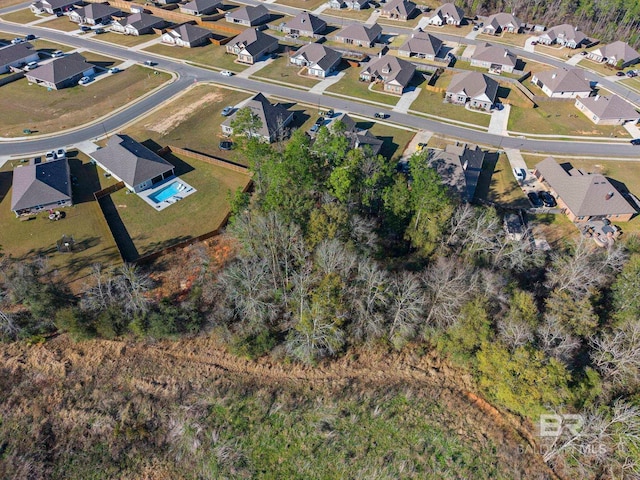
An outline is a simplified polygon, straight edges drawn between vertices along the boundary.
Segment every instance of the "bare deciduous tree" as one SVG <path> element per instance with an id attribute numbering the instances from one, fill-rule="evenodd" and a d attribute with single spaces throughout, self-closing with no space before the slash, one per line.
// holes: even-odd
<path id="1" fill-rule="evenodd" d="M 358 341 L 366 341 L 380 338 L 384 333 L 384 326 L 385 312 L 389 302 L 389 278 L 385 271 L 381 270 L 371 259 L 361 259 L 358 267 L 358 271 L 350 290 L 350 296 L 352 300 L 352 315 L 351 332 L 353 337 Z"/>
<path id="2" fill-rule="evenodd" d="M 417 333 L 419 324 L 423 317 L 425 301 L 424 293 L 418 280 L 415 275 L 408 273 L 404 273 L 393 278 L 390 284 L 391 296 L 390 307 L 388 311 L 389 325 L 389 331 L 388 336 L 393 345 L 398 348 L 414 338 Z"/>
<path id="3" fill-rule="evenodd" d="M 611 381 L 613 385 L 629 387 L 637 384 L 640 379 L 640 321 L 634 319 L 626 322 L 609 333 L 594 338 L 591 343 L 592 352 L 591 356 L 594 364 L 607 380 Z"/>
<path id="4" fill-rule="evenodd" d="M 328 275 L 334 273 L 338 274 L 341 278 L 346 279 L 350 277 L 353 269 L 356 267 L 358 260 L 355 254 L 350 251 L 337 239 L 324 241 L 319 244 L 315 252 L 315 264 L 323 275 Z"/>
<path id="5" fill-rule="evenodd" d="M 289 354 L 301 361 L 309 364 L 313 363 L 320 358 L 333 355 L 341 348 L 344 343 L 344 333 L 334 319 L 327 319 L 320 305 L 316 303 L 312 303 L 309 308 L 303 312 L 302 317 L 296 325 L 294 329 L 290 331 L 286 346 L 287 350 Z"/>
<path id="6" fill-rule="evenodd" d="M 499 320 L 497 324 L 498 329 L 498 333 L 500 337 L 508 347 L 514 350 L 519 347 L 524 346 L 533 342 L 534 335 L 532 326 L 525 322 L 512 319 L 507 317 Z"/>
<path id="7" fill-rule="evenodd" d="M 536 331 L 539 347 L 549 356 L 553 357 L 567 365 L 571 364 L 575 354 L 581 346 L 580 340 L 572 335 L 557 317 L 552 315 L 545 315 L 543 322 L 540 324 Z"/>
<path id="8" fill-rule="evenodd" d="M 125 264 L 118 268 L 105 272 L 100 264 L 94 264 L 92 274 L 93 284 L 85 290 L 81 300 L 81 307 L 86 310 L 95 311 L 103 311 L 111 307 L 116 307 L 122 310 L 125 314 L 132 315 L 148 311 L 150 303 L 147 293 L 152 285 L 150 278 L 139 270 L 134 264 Z"/>

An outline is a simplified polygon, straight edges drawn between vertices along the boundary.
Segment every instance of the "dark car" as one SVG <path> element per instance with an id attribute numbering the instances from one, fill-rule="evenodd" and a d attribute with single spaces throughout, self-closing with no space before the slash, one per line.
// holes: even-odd
<path id="1" fill-rule="evenodd" d="M 388 114 L 387 114 L 383 112 L 376 112 L 374 115 L 375 119 L 376 118 L 384 119 L 388 117 Z"/>
<path id="2" fill-rule="evenodd" d="M 633 139 L 629 142 L 633 145 L 640 145 L 640 138 L 636 138 L 638 139 Z"/>
<path id="3" fill-rule="evenodd" d="M 557 205 L 556 201 L 550 193 L 546 191 L 541 191 L 537 193 L 539 197 L 542 201 L 545 207 L 553 207 Z"/>
<path id="4" fill-rule="evenodd" d="M 28 41 L 35 40 L 36 38 L 37 37 L 33 34 L 29 34 L 25 36 L 25 40 Z"/>
<path id="5" fill-rule="evenodd" d="M 230 141 L 221 141 L 219 144 L 219 149 L 222 150 L 227 150 L 227 151 L 232 149 L 233 143 Z"/>
<path id="6" fill-rule="evenodd" d="M 538 193 L 534 192 L 528 192 L 527 196 L 530 202 L 534 208 L 539 208 L 543 206 L 543 201 L 539 198 Z"/>
<path id="7" fill-rule="evenodd" d="M 101 34 L 105 33 L 105 29 L 103 28 L 98 28 L 96 29 L 95 30 L 95 34 Z"/>
<path id="8" fill-rule="evenodd" d="M 234 111 L 234 107 L 232 106 L 228 106 L 224 108 L 223 109 L 221 113 L 222 116 L 227 116 L 231 115 Z"/>
<path id="9" fill-rule="evenodd" d="M 320 126 L 316 123 L 317 124 L 312 125 L 310 129 L 310 132 L 313 133 L 317 132 L 319 130 Z"/>
<path id="10" fill-rule="evenodd" d="M 315 122 L 316 125 L 321 126 L 324 122 L 325 121 L 324 117 L 319 117 Z"/>
<path id="11" fill-rule="evenodd" d="M 80 27 L 81 31 L 86 32 L 91 31 L 92 29 L 92 28 L 88 26 L 83 25 L 81 26 Z"/>
<path id="12" fill-rule="evenodd" d="M 619 72 L 616 72 L 616 76 L 621 77 L 625 76 L 625 73 L 621 71 L 617 71 Z"/>

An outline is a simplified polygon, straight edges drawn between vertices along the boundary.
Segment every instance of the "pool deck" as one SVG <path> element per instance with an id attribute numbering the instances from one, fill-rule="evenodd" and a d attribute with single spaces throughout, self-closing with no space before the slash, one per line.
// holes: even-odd
<path id="1" fill-rule="evenodd" d="M 160 211 L 196 192 L 197 190 L 179 178 L 174 176 L 167 179 L 153 187 L 138 193 L 138 196 L 151 206 L 155 211 Z M 178 183 L 183 187 L 180 187 L 177 193 L 159 203 L 152 199 L 155 194 L 172 183 Z"/>

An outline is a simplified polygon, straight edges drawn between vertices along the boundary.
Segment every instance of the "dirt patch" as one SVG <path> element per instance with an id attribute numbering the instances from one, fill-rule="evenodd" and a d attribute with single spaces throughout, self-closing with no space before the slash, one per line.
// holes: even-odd
<path id="1" fill-rule="evenodd" d="M 200 108 L 211 103 L 217 102 L 223 100 L 223 94 L 216 92 L 208 93 L 208 94 L 196 101 L 184 107 L 175 113 L 156 123 L 145 124 L 144 128 L 157 132 L 163 135 L 167 133 L 175 128 L 192 114 Z"/>

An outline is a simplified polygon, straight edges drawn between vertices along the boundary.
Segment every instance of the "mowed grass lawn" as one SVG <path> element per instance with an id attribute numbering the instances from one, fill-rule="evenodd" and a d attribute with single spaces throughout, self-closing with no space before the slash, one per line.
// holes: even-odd
<path id="1" fill-rule="evenodd" d="M 52 19 L 38 25 L 40 26 L 57 30 L 68 32 L 81 29 L 77 23 L 71 22 L 67 16 L 58 17 L 54 16 L 51 16 Z"/>
<path id="2" fill-rule="evenodd" d="M 144 255 L 186 239 L 201 235 L 219 228 L 229 211 L 228 195 L 239 187 L 244 188 L 251 178 L 246 174 L 186 157 L 169 154 L 164 157 L 176 166 L 175 174 L 198 191 L 161 211 L 156 211 L 136 195 L 127 194 L 124 189 L 112 194 L 112 199 L 123 222 L 140 255 Z"/>
<path id="3" fill-rule="evenodd" d="M 522 190 L 514 178 L 510 164 L 506 155 L 492 153 L 487 155 L 478 183 L 476 191 L 476 198 L 478 198 L 494 202 L 503 206 L 527 208 L 530 206 Z"/>
<path id="4" fill-rule="evenodd" d="M 249 78 L 260 80 L 265 79 L 266 81 L 273 80 L 280 82 L 285 82 L 295 87 L 303 88 L 305 87 L 310 88 L 317 84 L 320 80 L 314 77 L 297 74 L 302 70 L 302 67 L 290 64 L 288 54 L 282 53 L 279 57 L 263 68 L 259 70 Z"/>
<path id="5" fill-rule="evenodd" d="M 126 129 L 126 133 L 139 141 L 152 140 L 160 146 L 172 145 L 184 148 L 189 148 L 206 154 L 218 156 L 242 164 L 246 163 L 237 151 L 222 151 L 217 148 L 222 136 L 220 124 L 226 119 L 221 114 L 222 109 L 227 106 L 236 106 L 253 95 L 249 93 L 226 89 L 210 85 L 199 85 L 188 90 L 183 94 L 150 115 L 140 120 Z"/>
<path id="6" fill-rule="evenodd" d="M 454 120 L 484 127 L 488 127 L 490 122 L 491 116 L 488 114 L 480 113 L 468 110 L 463 106 L 459 105 L 455 105 L 444 101 L 444 92 L 434 92 L 423 89 L 411 106 L 411 110 Z"/>
<path id="7" fill-rule="evenodd" d="M 335 93 L 346 96 L 350 98 L 355 98 L 367 101 L 377 102 L 392 106 L 396 105 L 400 97 L 395 95 L 385 94 L 375 92 L 368 89 L 370 82 L 364 82 L 359 80 L 360 72 L 363 68 L 348 68 L 345 72 L 344 77 L 339 81 L 328 88 L 325 93 Z"/>
<path id="8" fill-rule="evenodd" d="M 6 14 L 2 16 L 3 19 L 10 22 L 22 24 L 26 24 L 37 20 L 41 17 L 35 15 L 29 8 L 25 8 L 17 11 Z M 4 0 L 0 3 L 2 7 L 6 7 L 11 6 L 13 0 Z M 20 3 L 20 0 L 15 0 L 14 4 Z"/>
<path id="9" fill-rule="evenodd" d="M 212 44 L 193 48 L 185 48 L 162 44 L 159 43 L 145 48 L 144 51 L 179 59 L 185 60 L 193 63 L 238 72 L 245 70 L 250 65 L 235 63 L 236 55 L 226 54 L 225 47 Z"/>
<path id="10" fill-rule="evenodd" d="M 22 135 L 25 128 L 41 134 L 55 132 L 79 126 L 91 121 L 135 99 L 169 80 L 170 76 L 164 73 L 154 75 L 152 70 L 135 65 L 115 75 L 104 74 L 107 76 L 84 86 L 75 86 L 59 90 L 48 91 L 45 87 L 29 83 L 25 78 L 0 87 L 0 103 L 3 107 L 3 120 L 0 124 L 0 136 L 13 137 Z"/>
<path id="11" fill-rule="evenodd" d="M 29 221 L 20 221 L 11 210 L 12 180 L 13 167 L 22 164 L 16 161 L 8 162 L 0 170 L 0 243 L 3 253 L 19 259 L 32 259 L 38 256 L 46 255 L 51 269 L 59 269 L 63 281 L 71 282 L 89 274 L 91 265 L 96 262 L 106 264 L 120 261 L 119 253 L 98 204 L 93 198 L 93 192 L 101 189 L 96 168 L 85 155 L 69 152 L 71 175 L 78 178 L 77 186 L 73 186 L 73 206 L 59 209 L 66 217 L 58 221 L 49 221 L 47 211 L 38 214 L 35 218 Z M 64 235 L 72 236 L 82 250 L 70 254 L 57 252 L 56 243 Z"/>
<path id="12" fill-rule="evenodd" d="M 136 46 L 150 41 L 159 38 L 159 36 L 154 34 L 148 34 L 136 36 L 137 35 L 126 35 L 118 33 L 108 31 L 102 34 L 95 35 L 95 39 L 116 44 L 123 46 L 128 47 Z"/>
<path id="13" fill-rule="evenodd" d="M 575 100 L 566 100 L 568 101 L 540 102 L 538 108 L 521 108 L 517 106 L 512 106 L 507 129 L 514 132 L 575 136 L 628 137 L 628 133 L 622 126 L 600 126 L 596 125 L 574 106 Z"/>

